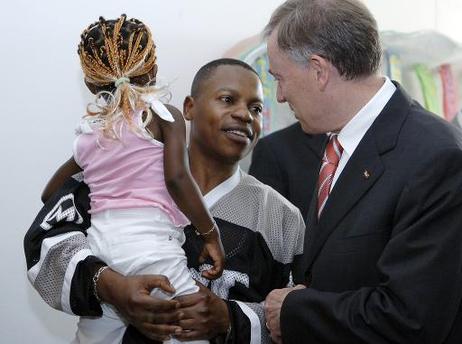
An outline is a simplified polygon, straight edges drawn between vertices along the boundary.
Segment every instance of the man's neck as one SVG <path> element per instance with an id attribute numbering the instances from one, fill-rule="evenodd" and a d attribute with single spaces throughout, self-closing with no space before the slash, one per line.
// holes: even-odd
<path id="1" fill-rule="evenodd" d="M 368 77 L 355 80 L 345 81 L 339 83 L 335 98 L 339 101 L 332 104 L 337 108 L 333 110 L 337 113 L 342 114 L 336 130 L 337 131 L 341 130 L 374 96 L 384 84 L 385 79 L 378 75 L 373 75 Z"/>
<path id="2" fill-rule="evenodd" d="M 193 177 L 199 187 L 203 196 L 211 190 L 232 176 L 238 167 L 238 163 L 231 163 L 227 164 L 222 161 L 218 161 L 199 153 L 196 149 L 190 147 L 189 152 L 190 169 Z"/>

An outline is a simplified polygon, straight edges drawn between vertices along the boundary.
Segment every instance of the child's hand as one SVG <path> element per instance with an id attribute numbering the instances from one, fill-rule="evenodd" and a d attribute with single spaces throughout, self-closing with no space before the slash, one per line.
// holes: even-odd
<path id="1" fill-rule="evenodd" d="M 199 257 L 199 262 L 203 263 L 207 257 L 210 257 L 213 262 L 213 267 L 208 270 L 202 271 L 202 276 L 208 279 L 215 279 L 221 276 L 223 271 L 224 265 L 224 250 L 217 230 L 203 238 L 205 243 L 204 242 L 204 247 Z"/>

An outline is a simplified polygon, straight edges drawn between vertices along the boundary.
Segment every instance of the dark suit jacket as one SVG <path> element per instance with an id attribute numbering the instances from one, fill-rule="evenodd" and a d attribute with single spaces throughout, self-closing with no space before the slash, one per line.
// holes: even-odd
<path id="1" fill-rule="evenodd" d="M 299 208 L 304 218 L 306 218 L 311 199 L 315 190 L 318 176 L 319 166 L 325 143 L 327 139 L 325 135 L 310 135 L 303 132 L 298 122 L 290 126 L 275 132 L 261 139 L 257 144 L 253 151 L 251 164 L 249 169 L 249 173 L 264 183 L 272 187 Z"/>
<path id="2" fill-rule="evenodd" d="M 398 85 L 397 90 L 361 141 L 336 182 L 318 223 L 316 215 L 316 196 L 312 201 L 307 221 L 304 268 L 309 288 L 289 293 L 283 304 L 281 314 L 281 328 L 284 343 L 420 343 L 462 343 L 462 148 L 461 133 L 454 127 L 435 117 L 409 98 Z"/>

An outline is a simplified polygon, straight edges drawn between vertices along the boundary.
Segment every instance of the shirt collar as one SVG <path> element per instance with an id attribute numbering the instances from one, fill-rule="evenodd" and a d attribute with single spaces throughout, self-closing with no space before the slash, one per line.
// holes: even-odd
<path id="1" fill-rule="evenodd" d="M 394 93 L 396 88 L 389 78 L 385 76 L 385 82 L 375 95 L 371 98 L 367 104 L 362 107 L 359 111 L 345 126 L 339 133 L 338 139 L 343 148 L 344 152 L 351 156 L 365 134 L 370 127 L 381 112 Z"/>
<path id="2" fill-rule="evenodd" d="M 239 166 L 234 173 L 227 179 L 215 187 L 211 190 L 204 196 L 204 200 L 207 207 L 209 209 L 220 199 L 225 195 L 231 191 L 239 184 L 241 177 L 241 171 Z"/>

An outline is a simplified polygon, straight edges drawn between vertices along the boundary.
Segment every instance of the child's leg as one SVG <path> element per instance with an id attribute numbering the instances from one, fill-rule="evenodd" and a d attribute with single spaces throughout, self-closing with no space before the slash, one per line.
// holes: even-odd
<path id="1" fill-rule="evenodd" d="M 178 340 L 174 338 L 171 339 L 167 341 L 164 341 L 163 344 L 178 344 L 182 343 L 193 344 L 208 344 L 209 342 L 208 340 L 204 340 L 190 341 L 183 342 Z"/>
<path id="2" fill-rule="evenodd" d="M 151 294 L 155 297 L 170 299 L 176 296 L 197 292 L 198 288 L 191 276 L 187 266 L 187 259 L 182 248 L 185 238 L 183 230 L 173 226 L 168 217 L 164 212 L 156 208 L 142 208 L 140 209 L 123 209 L 107 211 L 92 218 L 92 230 L 88 231 L 91 250 L 95 253 L 113 269 L 124 275 L 157 274 L 165 275 L 176 289 L 175 295 L 168 295 L 158 289 L 154 289 Z M 209 341 L 195 341 L 187 343 L 205 344 Z M 109 332 L 109 325 L 101 328 Z M 170 341 L 167 343 L 179 343 L 179 341 Z M 111 321 L 109 323 L 114 325 L 115 323 Z"/>
<path id="3" fill-rule="evenodd" d="M 103 317 L 81 317 L 77 325 L 78 329 L 77 328 L 76 336 L 72 342 L 72 344 L 110 344 L 121 343 L 127 325 L 121 320 L 110 306 L 106 305 L 102 305 L 103 311 Z"/>
<path id="4" fill-rule="evenodd" d="M 175 295 L 169 295 L 158 289 L 154 289 L 151 293 L 151 296 L 166 299 L 170 299 L 177 296 L 191 294 L 197 292 L 199 289 L 191 275 L 190 271 L 187 267 L 187 259 L 183 249 L 181 247 L 185 239 L 184 232 L 176 228 L 168 228 L 168 235 L 162 236 L 163 240 L 157 241 L 156 249 L 152 250 L 154 257 L 150 258 L 146 257 L 148 262 L 150 259 L 152 264 L 147 263 L 143 264 L 139 264 L 135 274 L 161 274 L 167 276 L 176 291 Z M 163 343 L 168 344 L 186 343 L 191 344 L 209 344 L 208 340 L 180 342 L 179 340 L 173 338 Z M 159 254 L 161 254 L 162 259 L 158 259 Z"/>
<path id="5" fill-rule="evenodd" d="M 175 264 L 169 266 L 169 271 L 165 270 L 163 274 L 167 276 L 176 290 L 175 297 L 177 296 L 190 294 L 198 291 L 199 289 L 192 278 L 186 264 L 186 259 L 175 259 L 171 262 Z M 207 340 L 202 340 L 182 342 L 174 338 L 164 342 L 164 344 L 176 344 L 180 343 L 197 344 L 207 344 L 210 342 Z M 157 289 L 154 289 L 151 294 L 155 297 L 159 297 L 166 298 L 164 297 L 173 298 L 169 296 Z"/>

